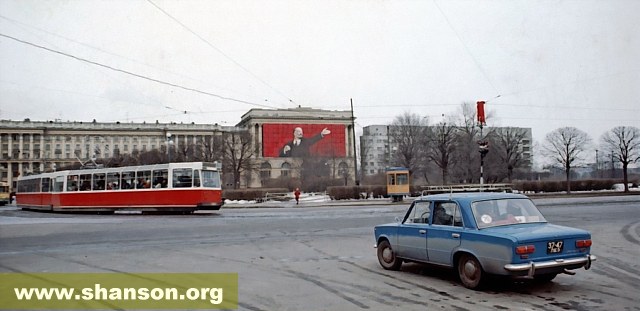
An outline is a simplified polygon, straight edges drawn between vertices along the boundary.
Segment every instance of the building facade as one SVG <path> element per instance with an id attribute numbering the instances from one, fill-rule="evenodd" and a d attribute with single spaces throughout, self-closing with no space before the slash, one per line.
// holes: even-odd
<path id="1" fill-rule="evenodd" d="M 86 161 L 93 158 L 109 158 L 123 154 L 131 154 L 137 151 L 143 152 L 157 149 L 161 149 L 175 152 L 177 147 L 203 141 L 212 141 L 214 136 L 229 130 L 233 127 L 223 127 L 216 124 L 134 123 L 65 122 L 55 121 L 40 122 L 0 120 L 0 180 L 8 183 L 10 188 L 14 189 L 17 177 L 24 174 L 49 171 L 72 164 L 79 161 Z"/>
<path id="2" fill-rule="evenodd" d="M 299 107 L 291 109 L 270 110 L 266 109 L 253 109 L 244 114 L 236 126 L 221 126 L 217 124 L 149 123 L 120 123 L 41 121 L 20 121 L 0 120 L 0 181 L 7 182 L 11 189 L 15 189 L 17 177 L 26 174 L 50 171 L 92 159 L 108 159 L 116 156 L 154 150 L 165 151 L 169 159 L 178 152 L 196 152 L 184 146 L 214 144 L 216 136 L 233 137 L 232 133 L 249 133 L 254 151 L 251 155 L 252 166 L 239 183 L 239 187 L 260 187 L 269 179 L 300 177 L 305 164 L 314 163 L 323 165 L 317 171 L 334 178 L 345 178 L 349 183 L 355 180 L 355 166 L 353 122 L 350 111 L 331 111 Z M 300 132 L 300 140 L 293 137 L 296 131 Z M 290 150 L 285 151 L 286 144 Z"/>
<path id="3" fill-rule="evenodd" d="M 245 128 L 250 132 L 255 150 L 253 157 L 254 163 L 259 169 L 254 171 L 249 178 L 246 187 L 262 187 L 266 180 L 281 178 L 300 178 L 304 171 L 311 169 L 310 162 L 314 166 L 313 170 L 318 174 L 335 179 L 340 178 L 349 183 L 355 182 L 356 177 L 355 138 L 351 111 L 332 111 L 301 107 L 289 109 L 252 109 L 243 115 L 237 127 Z"/>

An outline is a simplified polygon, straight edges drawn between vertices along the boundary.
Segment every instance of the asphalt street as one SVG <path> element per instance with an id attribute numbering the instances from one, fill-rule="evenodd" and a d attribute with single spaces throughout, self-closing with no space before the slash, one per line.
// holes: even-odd
<path id="1" fill-rule="evenodd" d="M 546 284 L 499 282 L 482 291 L 473 291 L 463 288 L 451 270 L 416 264 L 404 264 L 402 271 L 385 271 L 378 265 L 373 244 L 373 225 L 392 221 L 406 210 L 408 203 L 392 204 L 384 201 L 310 202 L 297 207 L 285 205 L 257 208 L 227 206 L 220 211 L 190 215 L 142 215 L 134 214 L 108 215 L 39 213 L 19 210 L 12 206 L 0 207 L 0 272 L 239 272 L 239 310 L 430 310 L 640 310 L 640 299 L 636 293 L 640 280 L 640 196 L 569 198 L 538 198 L 534 200 L 549 222 L 591 230 L 594 243 L 591 251 L 599 258 L 590 271 L 578 270 L 576 276 L 560 275 L 553 282 Z"/>

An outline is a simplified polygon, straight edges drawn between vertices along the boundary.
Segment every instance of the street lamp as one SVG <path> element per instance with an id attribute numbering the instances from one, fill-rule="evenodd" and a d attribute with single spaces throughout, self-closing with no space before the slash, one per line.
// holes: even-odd
<path id="1" fill-rule="evenodd" d="M 167 152 L 168 156 L 168 161 L 170 164 L 171 160 L 171 145 L 173 144 L 172 135 L 170 132 L 167 132 L 166 135 Z"/>

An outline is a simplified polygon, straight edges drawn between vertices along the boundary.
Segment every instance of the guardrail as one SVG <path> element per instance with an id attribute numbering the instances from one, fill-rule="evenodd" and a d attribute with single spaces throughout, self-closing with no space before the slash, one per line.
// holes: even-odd
<path id="1" fill-rule="evenodd" d="M 258 204 L 259 203 L 271 201 L 280 201 L 282 202 L 292 200 L 293 198 L 289 192 L 279 193 L 272 193 L 266 192 L 263 198 L 259 198 L 256 200 Z"/>

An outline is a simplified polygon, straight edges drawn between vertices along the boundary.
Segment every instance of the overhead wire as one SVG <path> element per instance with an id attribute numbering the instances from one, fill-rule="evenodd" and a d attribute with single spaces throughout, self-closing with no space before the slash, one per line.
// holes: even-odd
<path id="1" fill-rule="evenodd" d="M 97 62 L 77 56 L 43 46 L 1 33 L 0 36 L 28 45 L 54 53 L 94 65 L 122 73 L 142 79 L 177 88 L 201 94 L 225 100 L 236 102 L 253 106 L 274 109 L 278 109 L 277 107 L 261 104 L 225 96 L 189 87 L 174 83 L 161 80 L 143 75 Z"/>
<path id="2" fill-rule="evenodd" d="M 499 92 L 491 80 L 488 76 L 486 72 L 469 48 L 466 43 L 459 34 L 453 26 L 453 25 L 447 16 L 438 4 L 436 0 L 433 0 L 433 2 L 436 7 L 458 39 L 463 46 L 466 52 L 471 58 L 477 67 L 483 75 L 489 84 L 494 90 L 497 95 Z"/>
<path id="3" fill-rule="evenodd" d="M 219 48 L 215 46 L 209 41 L 191 29 L 183 23 L 163 9 L 152 1 L 150 0 L 146 0 L 148 2 L 172 20 L 179 25 L 213 49 L 226 58 L 234 64 L 253 77 L 259 81 L 263 84 L 279 94 L 285 98 L 291 103 L 296 104 L 293 100 L 277 89 L 265 81 L 245 67 L 238 62 L 232 58 Z"/>

